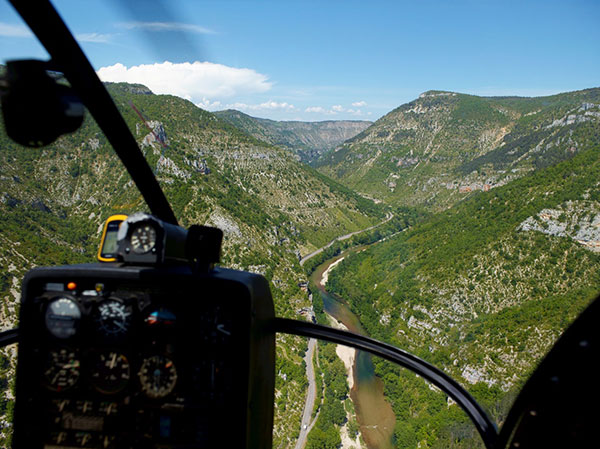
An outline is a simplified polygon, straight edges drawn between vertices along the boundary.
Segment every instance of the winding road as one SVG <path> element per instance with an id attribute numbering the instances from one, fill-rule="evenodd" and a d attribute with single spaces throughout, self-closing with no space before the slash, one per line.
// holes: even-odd
<path id="1" fill-rule="evenodd" d="M 394 215 L 389 212 L 385 220 L 379 223 L 367 228 L 349 233 L 335 238 L 326 245 L 307 255 L 300 259 L 300 265 L 303 266 L 306 261 L 313 257 L 322 252 L 326 249 L 330 247 L 336 242 L 345 240 L 357 234 L 371 230 L 388 222 L 392 219 Z"/>
<path id="2" fill-rule="evenodd" d="M 305 355 L 306 369 L 309 385 L 302 418 L 300 433 L 294 449 L 303 449 L 306 443 L 307 436 L 316 421 L 316 417 L 311 423 L 311 417 L 314 406 L 316 395 L 316 386 L 313 362 L 313 357 L 316 345 L 316 339 L 310 338 L 308 344 L 308 349 Z"/>

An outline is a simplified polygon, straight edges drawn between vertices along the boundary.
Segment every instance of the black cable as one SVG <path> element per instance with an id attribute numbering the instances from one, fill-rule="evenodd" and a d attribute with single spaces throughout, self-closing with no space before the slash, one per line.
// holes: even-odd
<path id="1" fill-rule="evenodd" d="M 58 66 L 98 124 L 126 168 L 148 205 L 153 215 L 168 223 L 177 224 L 177 220 L 160 186 L 128 127 L 109 94 L 81 49 L 60 16 L 48 0 L 25 1 L 21 0 L 9 0 L 51 56 L 53 65 Z"/>
<path id="2" fill-rule="evenodd" d="M 18 342 L 18 336 L 19 330 L 18 328 L 14 328 L 7 331 L 0 332 L 0 348 L 8 345 L 13 344 Z"/>
<path id="3" fill-rule="evenodd" d="M 297 335 L 325 340 L 333 343 L 345 345 L 369 352 L 406 368 L 416 373 L 440 389 L 455 401 L 469 416 L 482 438 L 486 448 L 491 449 L 496 441 L 498 433 L 495 425 L 481 407 L 469 393 L 453 379 L 437 368 L 409 353 L 390 345 L 365 336 L 308 322 L 282 318 L 275 318 L 273 328 L 275 332 Z"/>

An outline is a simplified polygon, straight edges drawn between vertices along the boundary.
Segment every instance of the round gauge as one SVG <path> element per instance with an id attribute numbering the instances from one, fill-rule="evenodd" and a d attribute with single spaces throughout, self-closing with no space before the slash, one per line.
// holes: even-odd
<path id="1" fill-rule="evenodd" d="M 133 230 L 130 238 L 131 246 L 133 251 L 138 254 L 143 254 L 148 252 L 155 248 L 157 235 L 156 236 L 156 231 L 152 225 L 148 224 L 142 224 Z"/>
<path id="2" fill-rule="evenodd" d="M 112 351 L 108 351 L 99 354 L 95 362 L 93 371 L 91 375 L 91 380 L 95 388 L 100 392 L 106 394 L 114 394 L 124 389 L 127 384 L 130 377 L 130 366 L 126 357 L 122 354 Z"/>
<path id="3" fill-rule="evenodd" d="M 80 374 L 80 363 L 76 355 L 75 351 L 64 348 L 57 350 L 53 350 L 49 352 L 46 367 L 44 373 L 48 388 L 58 392 L 69 388 L 76 384 Z"/>
<path id="4" fill-rule="evenodd" d="M 96 321 L 101 332 L 108 336 L 115 336 L 126 333 L 130 324 L 132 312 L 130 307 L 118 300 L 114 299 L 109 299 L 102 302 L 98 307 L 96 315 Z"/>
<path id="5" fill-rule="evenodd" d="M 142 389 L 147 396 L 154 399 L 165 397 L 173 391 L 177 381 L 177 372 L 173 361 L 164 356 L 157 355 L 144 359 L 139 372 Z"/>
<path id="6" fill-rule="evenodd" d="M 65 339 L 71 337 L 76 333 L 81 316 L 81 312 L 76 302 L 72 299 L 64 297 L 53 300 L 47 307 L 45 317 L 45 321 L 47 328 L 51 334 L 58 338 Z"/>

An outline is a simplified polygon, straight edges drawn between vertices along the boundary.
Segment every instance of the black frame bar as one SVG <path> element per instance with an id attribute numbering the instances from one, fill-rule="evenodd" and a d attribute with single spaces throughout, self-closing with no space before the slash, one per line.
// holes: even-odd
<path id="1" fill-rule="evenodd" d="M 496 426 L 477 402 L 464 388 L 448 375 L 434 366 L 407 352 L 393 346 L 362 335 L 313 323 L 283 318 L 275 318 L 273 327 L 275 332 L 290 334 L 319 339 L 369 352 L 408 369 L 422 377 L 440 389 L 455 401 L 467 414 L 475 426 L 487 448 L 491 449 L 495 444 L 498 434 Z"/>
<path id="2" fill-rule="evenodd" d="M 19 0 L 8 0 L 27 24 L 51 56 L 53 64 L 63 73 L 101 129 L 126 168 L 150 209 L 151 213 L 166 222 L 177 225 L 177 220 L 173 211 L 152 171 L 129 129 L 108 92 L 98 77 L 94 69 L 60 16 L 50 2 L 46 0 L 25 1 Z"/>

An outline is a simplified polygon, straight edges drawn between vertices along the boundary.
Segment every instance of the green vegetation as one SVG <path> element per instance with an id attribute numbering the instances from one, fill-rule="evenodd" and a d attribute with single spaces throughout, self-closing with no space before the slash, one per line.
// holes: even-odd
<path id="1" fill-rule="evenodd" d="M 325 151 L 332 149 L 367 128 L 372 123 L 367 121 L 332 121 L 316 122 L 276 121 L 252 117 L 237 110 L 226 110 L 213 113 L 215 116 L 260 140 L 283 147 L 297 155 L 303 162 L 312 163 Z"/>
<path id="2" fill-rule="evenodd" d="M 309 434 L 306 447 L 312 449 L 337 449 L 341 443 L 339 431 L 339 427 L 346 422 L 346 411 L 344 408 L 344 402 L 348 396 L 348 388 L 345 368 L 343 363 L 337 356 L 335 349 L 335 345 L 323 342 L 319 344 L 319 363 L 320 369 L 324 376 L 324 389 L 323 402 L 318 412 L 318 418 L 313 428 Z"/>
<path id="3" fill-rule="evenodd" d="M 340 234 L 367 228 L 385 217 L 385 210 L 297 161 L 289 151 L 261 141 L 178 97 L 150 94 L 144 86 L 113 83 L 108 88 L 154 172 L 182 225 L 203 224 L 220 226 L 225 232 L 222 263 L 227 266 L 261 273 L 271 282 L 276 312 L 280 316 L 294 317 L 298 309 L 309 306 L 308 295 L 297 285 L 306 277 L 296 255 L 321 246 Z M 92 118 L 87 114 L 80 131 L 64 136 L 44 149 L 27 149 L 12 143 L 0 128 L 0 242 L 0 293 L 2 300 L 0 318 L 4 327 L 13 326 L 17 320 L 19 287 L 23 274 L 33 266 L 94 262 L 102 222 L 111 214 L 148 210 L 140 195 Z M 297 435 L 306 386 L 304 366 L 300 354 L 306 344 L 302 339 L 281 338 L 278 343 L 278 367 L 282 375 L 277 381 L 278 393 L 286 399 L 278 405 L 274 437 L 276 446 L 290 446 Z M 167 149 L 156 142 L 129 103 L 134 104 L 157 134 L 163 136 Z"/>
<path id="4" fill-rule="evenodd" d="M 595 146 L 563 162 L 486 193 L 480 193 L 388 240 L 347 257 L 330 275 L 327 289 L 346 299 L 371 336 L 407 349 L 458 378 L 462 376 L 471 392 L 499 423 L 504 418 L 517 391 L 556 338 L 596 295 L 600 284 L 600 257 L 567 237 L 551 237 L 540 232 L 519 230 L 519 224 L 542 211 L 587 197 L 591 211 L 600 207 L 596 184 L 600 173 L 600 146 Z M 478 438 L 462 413 L 446 403 L 446 398 L 412 375 L 381 361 L 375 361 L 376 372 L 383 380 L 386 394 L 398 417 L 395 433 L 397 447 L 446 447 L 450 443 L 458 447 L 473 447 Z M 387 317 L 388 325 L 382 325 L 382 316 Z"/>
<path id="5" fill-rule="evenodd" d="M 520 386 L 555 339 L 595 295 L 600 284 L 600 257 L 573 239 L 591 227 L 600 208 L 599 88 L 540 98 L 495 97 L 488 98 L 434 91 L 398 108 L 319 160 L 318 171 L 298 162 L 287 146 L 308 134 L 241 115 L 234 125 L 177 97 L 148 94 L 144 87 L 117 83 L 108 87 L 183 225 L 212 224 L 225 230 L 222 265 L 262 273 L 271 283 L 277 316 L 297 317 L 297 311 L 312 304 L 299 285 L 320 263 L 348 248 L 366 245 L 365 250 L 348 256 L 331 274 L 328 289 L 346 299 L 370 335 L 411 351 L 460 379 L 498 422 L 502 420 Z M 80 130 L 39 151 L 18 147 L 0 133 L 0 294 L 3 302 L 0 317 L 5 328 L 16 323 L 20 279 L 31 266 L 93 262 L 101 223 L 110 215 L 147 209 L 93 119 L 87 116 Z M 385 393 L 397 416 L 394 438 L 398 448 L 479 447 L 478 438 L 466 417 L 439 392 L 411 373 L 374 359 L 375 372 L 384 382 Z M 274 447 L 291 447 L 297 439 L 306 386 L 304 355 L 306 340 L 278 335 Z M 339 447 L 341 426 L 345 423 L 351 436 L 359 430 L 355 419 L 346 420 L 346 411 L 351 409 L 344 366 L 335 353 L 335 346 L 324 344 L 319 348 L 318 389 L 325 393 L 307 447 L 315 448 Z M 299 257 L 325 245 L 336 237 L 380 223 L 391 210 L 395 217 L 383 225 L 338 242 L 300 266 Z M 133 102 L 156 132 L 166 136 L 167 149 L 156 143 L 129 104 Z M 11 363 L 5 356 L 0 357 L 0 386 L 10 389 Z M 319 293 L 314 295 L 313 306 L 319 323 L 327 323 Z M 298 146 L 302 158 L 316 158 L 314 148 Z M 0 402 L 0 414 L 10 419 L 12 402 Z M 550 210 L 556 212 L 554 221 L 541 217 Z M 523 223 L 535 223 L 524 230 Z"/>
<path id="6" fill-rule="evenodd" d="M 351 188 L 382 200 L 388 204 L 421 206 L 432 211 L 441 211 L 463 199 L 467 194 L 503 185 L 535 169 L 547 167 L 574 156 L 598 141 L 600 89 L 596 88 L 539 98 L 498 97 L 479 97 L 449 92 L 431 91 L 425 93 L 417 99 L 392 111 L 335 151 L 326 154 L 317 162 L 318 170 Z"/>
<path id="7" fill-rule="evenodd" d="M 359 233 L 348 239 L 337 241 L 320 253 L 307 260 L 304 264 L 305 271 L 309 275 L 321 264 L 325 261 L 338 255 L 346 249 L 363 245 L 367 245 L 391 236 L 407 228 L 417 222 L 424 219 L 427 215 L 426 213 L 417 211 L 416 209 L 406 207 L 402 207 L 395 210 L 393 218 L 385 223 L 371 230 Z"/>

